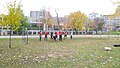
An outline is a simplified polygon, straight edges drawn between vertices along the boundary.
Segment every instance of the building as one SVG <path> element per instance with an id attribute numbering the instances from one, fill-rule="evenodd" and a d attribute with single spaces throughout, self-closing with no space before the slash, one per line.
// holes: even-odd
<path id="1" fill-rule="evenodd" d="M 97 13 L 94 12 L 89 14 L 89 19 L 94 19 L 101 16 L 102 15 L 100 15 Z"/>
<path id="2" fill-rule="evenodd" d="M 104 31 L 109 31 L 118 30 L 116 29 L 120 28 L 120 17 L 116 17 L 113 15 L 103 15 L 103 18 L 105 22 L 104 27 Z"/>
<path id="3" fill-rule="evenodd" d="M 6 26 L 2 26 L 0 23 L 0 36 L 3 35 L 1 36 L 5 35 L 4 36 L 8 34 L 8 30 L 7 30 Z M 0 17 L 0 20 L 3 21 L 4 21 L 4 19 L 1 15 Z"/>
<path id="4" fill-rule="evenodd" d="M 30 28 L 33 30 L 40 30 L 47 31 L 48 27 L 47 22 L 48 24 L 47 20 L 49 17 L 50 16 L 51 16 L 49 12 L 45 10 L 40 10 L 42 11 L 30 11 L 30 18 L 29 16 Z"/>
<path id="5" fill-rule="evenodd" d="M 94 12 L 89 14 L 89 19 L 92 20 L 96 18 L 102 18 L 104 20 L 104 24 L 103 31 L 108 32 L 108 31 L 112 31 L 117 29 L 120 28 L 120 17 L 117 17 L 113 15 L 101 15 L 97 13 Z"/>
<path id="6" fill-rule="evenodd" d="M 115 25 L 116 29 L 120 29 L 120 17 L 116 17 L 115 20 L 116 21 Z"/>

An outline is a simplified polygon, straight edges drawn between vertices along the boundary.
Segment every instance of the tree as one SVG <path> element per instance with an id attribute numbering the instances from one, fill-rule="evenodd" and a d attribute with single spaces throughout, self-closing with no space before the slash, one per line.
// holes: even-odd
<path id="1" fill-rule="evenodd" d="M 10 2 L 9 3 L 7 6 L 8 14 L 4 16 L 5 20 L 4 22 L 4 26 L 7 26 L 10 31 L 9 45 L 9 48 L 11 48 L 11 34 L 13 30 L 17 30 L 20 26 L 21 25 L 20 21 L 22 20 L 21 12 L 22 13 L 21 7 L 22 5 L 21 6 L 20 1 L 18 5 L 16 2 L 17 1 L 12 2 L 14 3 Z"/>
<path id="2" fill-rule="evenodd" d="M 24 15 L 23 10 L 21 14 L 22 18 L 20 21 L 21 25 L 19 26 L 18 31 L 23 34 L 23 29 L 24 31 L 26 27 L 27 28 L 29 25 L 27 17 Z"/>
<path id="3" fill-rule="evenodd" d="M 55 22 L 53 18 L 50 13 L 50 11 L 46 11 L 44 7 L 41 11 L 42 14 L 40 15 L 43 17 L 38 19 L 39 24 L 38 22 L 37 27 L 38 25 L 40 30 L 40 25 L 42 21 L 43 23 L 43 31 L 46 31 L 48 27 L 53 27 L 55 24 Z"/>
<path id="4" fill-rule="evenodd" d="M 83 30 L 84 28 L 84 24 L 87 18 L 87 16 L 83 13 L 79 11 L 76 12 L 72 13 L 70 13 L 70 15 L 68 17 L 69 25 L 68 23 L 69 27 L 70 27 L 76 30 L 78 29 Z"/>
<path id="5" fill-rule="evenodd" d="M 93 19 L 95 20 L 95 26 L 96 24 L 95 30 L 100 30 L 101 32 L 104 26 L 104 22 L 105 24 L 104 19 L 100 18 L 96 17 L 98 18 Z"/>
<path id="6" fill-rule="evenodd" d="M 7 16 L 3 14 L 1 14 L 0 17 L 1 17 L 0 21 L 0 25 L 3 27 L 6 26 L 6 23 L 3 22 L 7 22 L 6 17 L 7 19 Z"/>
<path id="7" fill-rule="evenodd" d="M 114 17 L 116 17 L 120 16 L 120 2 L 118 1 L 113 3 L 118 5 L 116 9 L 114 15 L 113 13 Z"/>
<path id="8" fill-rule="evenodd" d="M 55 22 L 53 18 L 50 13 L 51 12 L 47 12 L 47 24 L 48 26 L 53 27 L 55 24 Z"/>
<path id="9" fill-rule="evenodd" d="M 91 30 L 95 30 L 97 34 L 97 31 L 102 31 L 103 28 L 105 23 L 104 19 L 99 17 L 95 17 L 97 18 L 91 19 L 89 21 L 88 26 L 90 29 Z"/>
<path id="10" fill-rule="evenodd" d="M 88 19 L 88 20 L 85 25 L 87 29 L 92 30 L 96 29 L 95 28 L 95 24 L 96 26 L 95 21 L 94 19 Z"/>
<path id="11" fill-rule="evenodd" d="M 48 30 L 45 28 L 47 28 L 47 24 L 46 20 L 47 16 L 46 18 L 47 14 L 46 16 L 46 11 L 44 7 L 43 8 L 41 11 L 42 11 L 42 19 L 41 19 L 43 23 L 43 31 L 44 31 Z"/>

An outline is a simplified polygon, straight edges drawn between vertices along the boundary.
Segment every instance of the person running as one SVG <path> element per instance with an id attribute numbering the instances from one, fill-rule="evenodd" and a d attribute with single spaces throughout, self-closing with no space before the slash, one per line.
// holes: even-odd
<path id="1" fill-rule="evenodd" d="M 45 35 L 45 36 L 44 40 L 47 41 L 48 32 L 46 30 Z"/>
<path id="2" fill-rule="evenodd" d="M 39 32 L 39 38 L 40 36 L 39 40 L 41 41 L 42 37 L 42 31 Z"/>

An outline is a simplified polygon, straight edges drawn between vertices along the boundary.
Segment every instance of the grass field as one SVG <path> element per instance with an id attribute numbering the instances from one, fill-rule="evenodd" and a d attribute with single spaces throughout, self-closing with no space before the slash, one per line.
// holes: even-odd
<path id="1" fill-rule="evenodd" d="M 120 47 L 113 47 L 113 44 L 118 44 L 120 43 L 120 39 L 117 40 L 116 38 L 75 38 L 71 40 L 69 39 L 65 40 L 62 42 L 58 41 L 56 42 L 44 41 L 40 42 L 38 38 L 32 38 L 30 39 L 29 40 L 29 44 L 25 44 L 21 39 L 12 39 L 12 47 L 10 50 L 8 47 L 8 39 L 0 39 L 0 68 L 120 68 Z M 112 49 L 112 51 L 104 51 L 103 48 L 105 47 L 111 47 Z"/>

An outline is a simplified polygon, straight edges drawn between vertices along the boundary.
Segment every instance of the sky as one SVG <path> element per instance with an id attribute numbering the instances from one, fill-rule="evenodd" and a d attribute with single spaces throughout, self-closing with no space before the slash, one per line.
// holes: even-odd
<path id="1" fill-rule="evenodd" d="M 52 16 L 56 16 L 55 10 L 56 10 L 59 16 L 70 15 L 68 14 L 76 11 L 80 11 L 84 13 L 88 16 L 89 14 L 93 12 L 98 13 L 101 15 L 101 14 L 103 15 L 107 15 L 111 14 L 115 12 L 116 5 L 113 4 L 113 2 L 118 1 L 120 1 L 120 0 L 22 0 L 22 1 L 20 0 L 16 0 L 17 2 L 21 1 L 22 5 L 23 5 L 22 10 L 23 8 L 24 13 L 26 16 L 30 16 L 30 11 L 39 11 L 44 8 L 49 11 L 50 11 Z M 12 2 L 15 0 L 0 0 L 0 14 L 4 13 L 8 13 L 5 11 L 7 10 L 6 6 L 8 2 Z"/>

